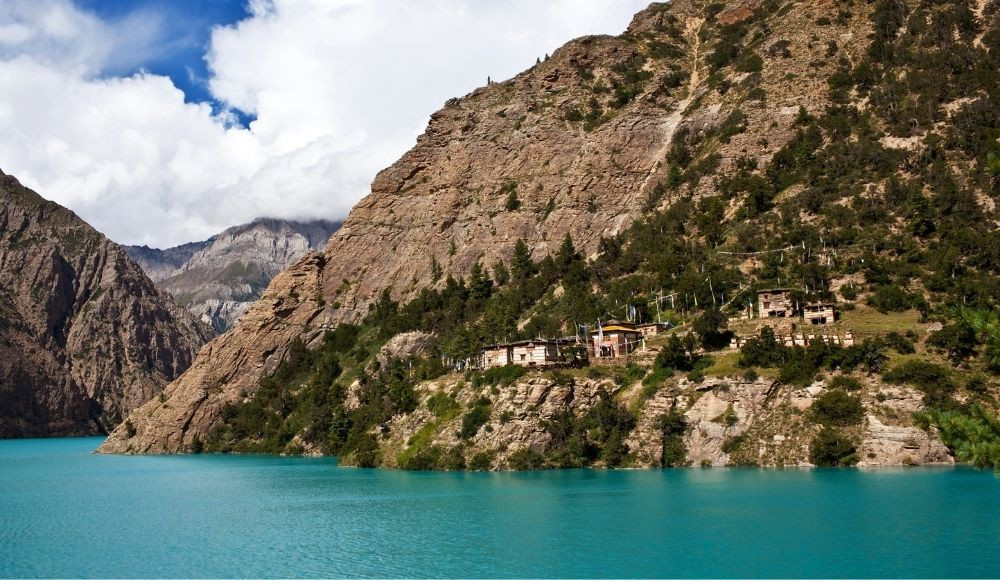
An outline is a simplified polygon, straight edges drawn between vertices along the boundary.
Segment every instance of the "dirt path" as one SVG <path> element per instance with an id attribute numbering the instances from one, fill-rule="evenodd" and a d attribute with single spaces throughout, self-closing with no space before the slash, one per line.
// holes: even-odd
<path id="1" fill-rule="evenodd" d="M 686 22 L 685 33 L 693 49 L 691 71 L 687 87 L 687 96 L 679 102 L 676 109 L 664 122 L 662 126 L 664 133 L 663 146 L 655 153 L 653 163 L 639 190 L 644 193 L 660 167 L 660 161 L 665 158 L 670 149 L 675 132 L 687 108 L 695 98 L 698 89 L 700 85 L 700 46 L 701 42 L 699 33 L 704 22 L 703 18 L 691 18 Z"/>
<path id="2" fill-rule="evenodd" d="M 982 24 L 984 24 L 984 13 L 989 0 L 975 0 L 975 5 L 973 9 L 977 19 Z M 983 47 L 982 39 L 988 29 L 984 25 L 983 32 L 973 40 L 973 46 L 978 47 Z"/>

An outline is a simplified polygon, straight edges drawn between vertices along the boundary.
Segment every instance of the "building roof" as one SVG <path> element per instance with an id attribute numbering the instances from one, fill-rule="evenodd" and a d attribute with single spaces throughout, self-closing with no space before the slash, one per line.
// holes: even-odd
<path id="1" fill-rule="evenodd" d="M 775 293 L 782 292 L 780 293 L 790 292 L 794 289 L 790 288 L 767 288 L 765 289 L 761 289 L 757 290 L 757 294 L 766 293 Z"/>
<path id="2" fill-rule="evenodd" d="M 601 327 L 601 331 L 606 332 L 639 332 L 634 325 L 628 324 L 609 324 Z M 591 330 L 591 334 L 594 335 L 598 334 L 598 330 Z"/>

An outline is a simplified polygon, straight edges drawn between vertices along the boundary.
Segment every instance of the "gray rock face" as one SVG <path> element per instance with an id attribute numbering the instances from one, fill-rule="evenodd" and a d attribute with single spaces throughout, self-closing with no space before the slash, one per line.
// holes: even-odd
<path id="1" fill-rule="evenodd" d="M 272 219 L 259 219 L 251 223 L 230 228 L 206 241 L 187 244 L 164 250 L 132 246 L 125 247 L 126 252 L 135 258 L 160 288 L 169 292 L 203 321 L 219 332 L 227 331 L 254 300 L 258 298 L 276 274 L 311 250 L 321 248 L 340 224 L 324 220 L 301 222 Z"/>
<path id="2" fill-rule="evenodd" d="M 160 392 L 165 385 L 189 367 L 198 348 L 212 336 L 212 332 L 155 285 L 121 249 L 68 210 L 43 198 L 0 172 L 0 437 L 55 436 L 97 434 L 109 431 L 131 411 Z"/>

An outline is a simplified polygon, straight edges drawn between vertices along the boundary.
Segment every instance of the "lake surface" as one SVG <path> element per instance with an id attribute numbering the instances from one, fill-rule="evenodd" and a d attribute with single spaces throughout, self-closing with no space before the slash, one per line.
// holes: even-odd
<path id="1" fill-rule="evenodd" d="M 754 470 L 574 471 L 523 473 L 424 473 L 338 468 L 332 459 L 213 456 L 122 457 L 91 455 L 101 438 L 0 441 L 0 576 L 178 577 L 421 576 L 724 576 L 814 576 L 909 577 L 1000 576 L 1000 482 L 991 473 L 962 468 L 878 470 Z"/>

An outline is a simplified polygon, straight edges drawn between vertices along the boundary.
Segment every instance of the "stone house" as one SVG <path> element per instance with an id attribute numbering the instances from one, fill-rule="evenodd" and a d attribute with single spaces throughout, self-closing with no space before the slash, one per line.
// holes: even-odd
<path id="1" fill-rule="evenodd" d="M 642 346 L 643 334 L 634 324 L 613 322 L 602 327 L 599 331 L 591 331 L 591 341 L 593 348 L 593 356 L 600 358 L 616 358 L 633 352 Z"/>
<path id="2" fill-rule="evenodd" d="M 646 323 L 637 325 L 636 329 L 641 333 L 643 337 L 649 337 L 657 335 L 665 331 L 670 328 L 670 323 L 661 323 L 657 322 L 655 323 Z"/>
<path id="3" fill-rule="evenodd" d="M 810 303 L 803 306 L 803 313 L 805 321 L 814 325 L 818 325 L 832 323 L 835 321 L 835 311 L 833 303 Z"/>
<path id="4" fill-rule="evenodd" d="M 521 366 L 543 366 L 564 363 L 563 348 L 568 345 L 568 341 L 560 339 L 533 339 L 486 346 L 482 349 L 481 354 L 480 367 L 484 369 L 511 364 Z"/>
<path id="5" fill-rule="evenodd" d="M 794 314 L 794 303 L 791 297 L 791 293 L 790 289 L 784 288 L 777 288 L 773 289 L 767 289 L 758 291 L 757 295 L 758 301 L 758 316 L 761 318 L 791 318 Z"/>

